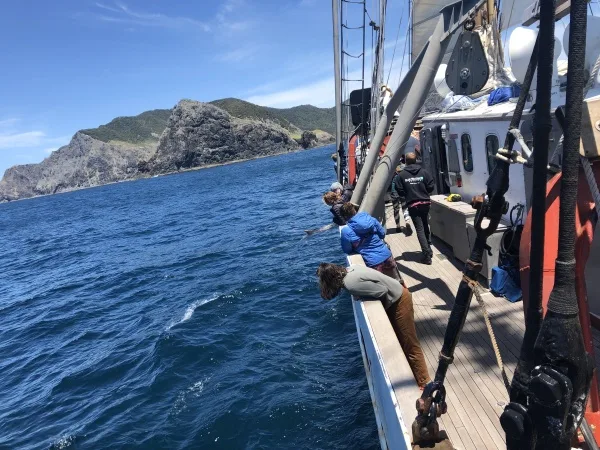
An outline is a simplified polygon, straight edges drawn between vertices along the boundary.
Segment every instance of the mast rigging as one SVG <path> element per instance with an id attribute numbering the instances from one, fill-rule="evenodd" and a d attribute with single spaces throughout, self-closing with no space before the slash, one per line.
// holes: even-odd
<path id="1" fill-rule="evenodd" d="M 341 93 L 341 78 L 340 55 L 339 19 L 338 0 L 332 0 L 332 15 L 334 55 L 335 98 L 336 104 L 336 150 L 338 155 L 337 174 L 338 183 L 343 181 L 344 151 L 342 141 L 342 136 L 341 132 L 342 128 Z"/>

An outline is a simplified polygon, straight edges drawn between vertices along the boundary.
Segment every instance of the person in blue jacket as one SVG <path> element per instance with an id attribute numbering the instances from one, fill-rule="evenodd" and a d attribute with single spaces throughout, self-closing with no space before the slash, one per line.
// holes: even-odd
<path id="1" fill-rule="evenodd" d="M 348 202 L 341 207 L 340 215 L 347 221 L 347 226 L 341 229 L 341 245 L 343 250 L 346 254 L 359 253 L 362 257 L 366 266 L 372 268 L 400 281 L 404 286 L 404 283 L 397 269 L 396 263 L 390 250 L 387 245 L 383 240 L 386 234 L 384 229 L 377 219 L 365 212 L 358 213 L 355 205 Z"/>

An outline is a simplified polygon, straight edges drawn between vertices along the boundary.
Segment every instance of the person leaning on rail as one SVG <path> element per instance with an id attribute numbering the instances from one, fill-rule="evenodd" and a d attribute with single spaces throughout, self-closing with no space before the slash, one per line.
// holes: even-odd
<path id="1" fill-rule="evenodd" d="M 323 196 L 323 201 L 326 205 L 331 206 L 330 211 L 333 216 L 333 222 L 337 225 L 341 226 L 346 225 L 346 221 L 341 215 L 340 211 L 342 206 L 343 206 L 344 202 L 340 193 L 336 191 L 327 191 Z"/>
<path id="2" fill-rule="evenodd" d="M 348 202 L 351 198 L 353 193 L 354 188 L 351 184 L 347 184 L 344 186 L 338 182 L 334 182 L 330 187 L 330 192 L 335 192 L 339 194 L 344 202 Z"/>
<path id="3" fill-rule="evenodd" d="M 377 270 L 395 279 L 404 284 L 392 254 L 390 250 L 384 241 L 385 231 L 379 221 L 367 213 L 363 212 L 358 213 L 355 205 L 348 202 L 341 207 L 340 212 L 341 217 L 346 221 L 347 226 L 341 229 L 341 247 L 346 254 L 359 253 L 362 257 L 367 267 Z"/>
<path id="4" fill-rule="evenodd" d="M 429 382 L 430 378 L 422 349 L 416 331 L 412 295 L 408 289 L 397 281 L 373 269 L 360 265 L 352 265 L 347 268 L 335 264 L 321 263 L 317 271 L 322 298 L 327 300 L 334 299 L 344 287 L 356 300 L 380 300 L 384 308 L 407 359 L 417 383 L 421 390 Z"/>

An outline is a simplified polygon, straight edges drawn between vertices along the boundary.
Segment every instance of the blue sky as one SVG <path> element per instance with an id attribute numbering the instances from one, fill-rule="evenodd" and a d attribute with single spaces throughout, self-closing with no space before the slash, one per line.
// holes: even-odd
<path id="1" fill-rule="evenodd" d="M 4 3 L 0 21 L 0 50 L 4 63 L 0 72 L 0 175 L 11 165 L 39 162 L 54 150 L 67 144 L 76 130 L 100 126 L 118 116 L 134 115 L 150 109 L 173 107 L 182 97 L 205 101 L 228 97 L 238 97 L 264 106 L 287 107 L 302 104 L 333 107 L 334 97 L 332 50 L 331 0 L 20 0 Z M 395 89 L 409 58 L 403 59 L 408 18 L 407 1 L 388 1 L 385 80 Z M 361 53 L 361 31 L 346 31 L 345 47 L 352 55 Z M 359 5 L 345 3 L 344 8 L 348 26 L 360 25 L 362 17 Z M 348 78 L 359 78 L 360 61 L 349 59 Z M 367 0 L 367 11 L 379 23 L 375 0 Z M 371 32 L 367 30 L 367 73 L 371 65 Z M 565 24 L 557 24 L 557 35 L 562 37 Z"/>
<path id="2" fill-rule="evenodd" d="M 333 84 L 331 2 L 327 0 L 57 0 L 20 0 L 16 2 L 5 2 L 0 20 L 0 50 L 4 62 L 0 75 L 0 175 L 11 165 L 39 162 L 53 150 L 67 144 L 76 130 L 98 126 L 118 116 L 137 114 L 150 109 L 172 107 L 182 98 L 208 101 L 225 97 L 237 97 L 268 106 L 285 107 L 303 104 L 333 107 Z M 388 20 L 389 52 L 394 47 L 402 7 L 389 7 Z M 403 18 L 392 80 L 399 75 L 399 55 L 403 50 L 407 13 Z M 354 5 L 347 5 L 348 25 L 356 25 L 361 19 L 360 10 Z M 358 32 L 349 33 L 348 49 L 355 54 L 360 52 Z M 376 19 L 377 12 L 373 0 L 368 0 L 368 12 Z M 348 70 L 355 72 L 360 68 L 354 61 Z M 368 49 L 372 39 L 368 31 Z"/>

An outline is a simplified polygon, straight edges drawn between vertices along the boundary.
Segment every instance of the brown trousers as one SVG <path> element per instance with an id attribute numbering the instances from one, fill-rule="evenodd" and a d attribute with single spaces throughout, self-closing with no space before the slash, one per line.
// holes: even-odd
<path id="1" fill-rule="evenodd" d="M 386 311 L 394 330 L 407 359 L 419 387 L 423 387 L 431 380 L 428 371 L 423 352 L 418 339 L 414 319 L 414 312 L 412 298 L 412 294 L 405 288 L 400 299 L 387 309 Z"/>
<path id="2" fill-rule="evenodd" d="M 396 262 L 392 256 L 382 263 L 376 266 L 370 267 L 379 271 L 384 274 L 398 281 L 406 288 L 405 283 L 400 274 L 397 268 Z"/>

